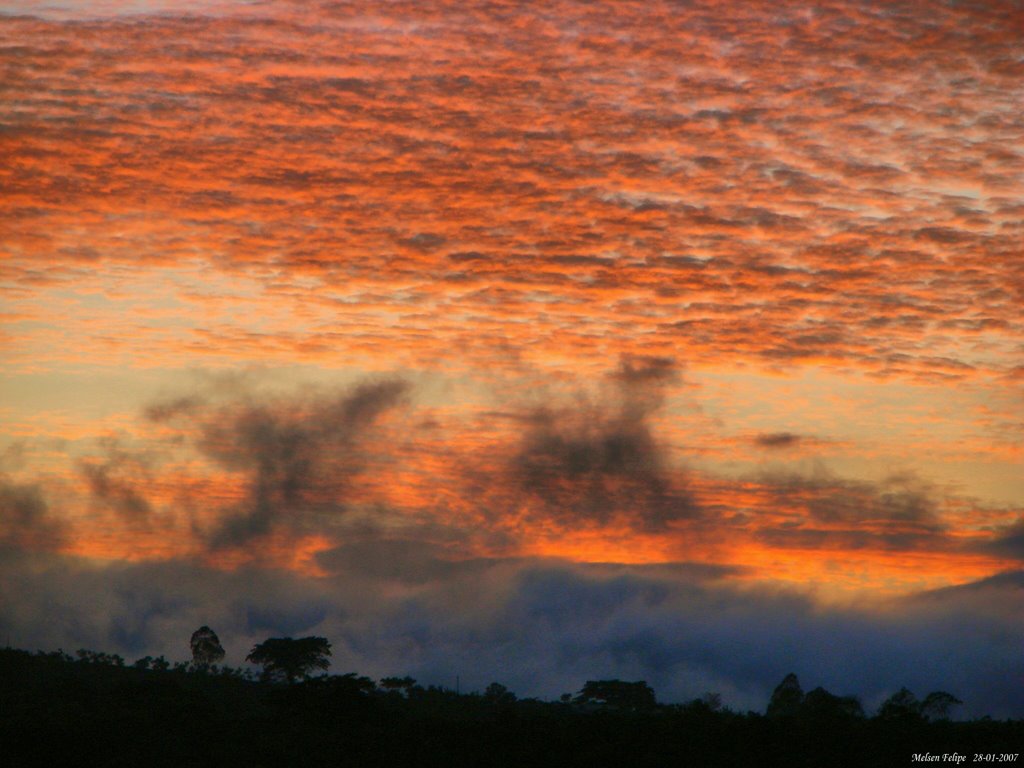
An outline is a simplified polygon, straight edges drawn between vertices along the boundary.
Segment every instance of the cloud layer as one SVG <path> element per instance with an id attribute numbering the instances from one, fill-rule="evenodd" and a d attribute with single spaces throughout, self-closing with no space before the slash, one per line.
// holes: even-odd
<path id="1" fill-rule="evenodd" d="M 865 1 L 814 4 L 754 2 L 723 14 L 717 3 L 556 3 L 543 15 L 494 3 L 270 4 L 205 8 L 209 12 L 60 20 L 9 16 L 2 20 L 5 97 L 5 283 L 13 331 L 6 357 L 23 368 L 62 361 L 194 360 L 334 361 L 339 355 L 369 366 L 383 343 L 397 365 L 500 364 L 503 344 L 536 361 L 637 353 L 671 356 L 682 347 L 692 361 L 743 360 L 780 367 L 823 362 L 877 375 L 949 382 L 1009 371 L 1022 335 L 1019 249 L 1024 160 L 1014 141 L 1022 132 L 1019 21 L 1006 3 L 881 3 Z M 78 301 L 48 301 L 71 290 Z"/>
<path id="2" fill-rule="evenodd" d="M 424 402 L 430 394 L 409 379 L 375 377 L 336 387 L 295 387 L 273 392 L 261 390 L 258 378 L 224 377 L 149 405 L 131 433 L 80 440 L 75 452 L 45 475 L 32 465 L 6 481 L 6 539 L 29 548 L 119 559 L 198 557 L 224 568 L 261 564 L 323 576 L 325 551 L 355 557 L 367 541 L 411 541 L 460 561 L 549 556 L 585 561 L 640 563 L 684 561 L 729 569 L 741 580 L 818 583 L 826 594 L 866 589 L 896 592 L 968 581 L 1014 566 L 1019 508 L 983 504 L 906 470 L 873 480 L 845 477 L 818 460 L 806 469 L 796 463 L 730 477 L 700 464 L 665 420 L 666 402 L 687 387 L 678 364 L 667 359 L 629 357 L 597 379 L 507 396 L 491 408 L 439 407 Z M 812 439 L 755 436 L 753 450 L 791 451 Z"/>
<path id="3" fill-rule="evenodd" d="M 134 658 L 149 654 L 188 659 L 188 637 L 201 624 L 213 625 L 228 652 L 226 663 L 239 665 L 251 646 L 269 636 L 323 635 L 332 640 L 334 672 L 355 671 L 370 675 L 411 674 L 422 682 L 452 687 L 458 674 L 465 690 L 481 690 L 495 680 L 521 694 L 555 698 L 595 678 L 646 679 L 664 701 L 683 701 L 717 690 L 733 708 L 763 710 L 772 689 L 791 670 L 807 685 L 860 696 L 869 710 L 904 684 L 921 695 L 932 690 L 950 690 L 965 701 L 965 715 L 1018 716 L 1023 708 L 1019 640 L 1024 629 L 1018 609 L 1022 586 L 1021 573 L 868 609 L 821 609 L 796 593 L 732 590 L 712 574 L 681 566 L 588 566 L 557 561 L 450 562 L 413 543 L 380 542 L 362 550 L 347 548 L 323 559 L 332 566 L 329 576 L 313 580 L 284 572 L 249 570 L 227 573 L 182 560 L 99 569 L 70 558 L 40 558 L 9 552 L 0 567 L 4 589 L 26 591 L 0 622 L 0 630 L 21 647 L 95 647 Z"/>

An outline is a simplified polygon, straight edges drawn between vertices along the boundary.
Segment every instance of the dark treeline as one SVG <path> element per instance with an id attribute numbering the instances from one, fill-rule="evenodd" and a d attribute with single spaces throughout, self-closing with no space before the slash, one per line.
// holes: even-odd
<path id="1" fill-rule="evenodd" d="M 411 677 L 388 677 L 376 682 L 356 674 L 310 676 L 323 668 L 331 646 L 322 638 L 273 638 L 255 647 L 247 659 L 263 668 L 262 674 L 215 665 L 224 655 L 215 634 L 204 627 L 193 636 L 193 661 L 173 664 L 150 656 L 131 663 L 115 655 L 83 650 L 74 655 L 0 649 L 0 737 L 5 765 L 201 766 L 623 766 L 854 766 L 864 768 L 912 764 L 915 755 L 963 755 L 970 764 L 976 754 L 1014 755 L 1024 744 L 1024 721 L 948 720 L 959 700 L 941 690 L 919 698 L 902 688 L 869 717 L 855 698 L 834 695 L 820 688 L 804 693 L 795 675 L 786 675 L 761 712 L 738 713 L 723 707 L 715 693 L 681 704 L 658 704 L 653 690 L 643 681 L 592 680 L 554 702 L 520 698 L 497 682 L 477 694 L 418 685 Z"/>

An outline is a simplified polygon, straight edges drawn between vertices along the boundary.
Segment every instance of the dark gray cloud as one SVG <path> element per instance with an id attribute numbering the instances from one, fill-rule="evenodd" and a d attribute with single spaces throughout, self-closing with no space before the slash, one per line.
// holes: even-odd
<path id="1" fill-rule="evenodd" d="M 629 356 L 620 361 L 619 369 L 613 374 L 613 378 L 623 382 L 627 385 L 662 384 L 667 384 L 678 380 L 680 375 L 679 366 L 673 358 L 650 356 Z"/>
<path id="2" fill-rule="evenodd" d="M 942 529 L 935 512 L 935 502 L 924 489 L 898 479 L 890 479 L 878 485 L 848 481 L 828 489 L 821 497 L 813 500 L 808 504 L 808 508 L 815 518 L 825 521 L 856 521 L 900 524 L 904 526 L 913 525 L 919 532 L 937 532 Z"/>
<path id="3" fill-rule="evenodd" d="M 102 459 L 83 460 L 80 464 L 81 473 L 87 482 L 93 499 L 98 504 L 112 508 L 127 522 L 143 528 L 149 524 L 153 509 L 143 490 L 152 483 L 148 456 L 125 449 L 115 438 L 100 439 L 100 446 L 104 454 Z"/>
<path id="4" fill-rule="evenodd" d="M 408 584 L 423 584 L 481 572 L 493 566 L 497 561 L 491 558 L 452 559 L 445 546 L 420 539 L 396 538 L 368 539 L 347 542 L 317 555 L 317 564 L 333 574 L 347 576 L 351 578 L 398 582 Z"/>
<path id="5" fill-rule="evenodd" d="M 295 396 L 285 399 L 265 398 L 257 402 L 243 390 L 223 404 L 200 398 L 185 398 L 149 408 L 148 414 L 153 420 L 168 421 L 182 428 L 199 449 L 224 469 L 245 474 L 248 488 L 246 501 L 209 533 L 209 543 L 215 548 L 239 546 L 282 525 L 300 529 L 310 513 L 344 512 L 350 480 L 367 466 L 364 441 L 376 421 L 385 412 L 397 406 L 409 392 L 409 384 L 396 378 L 357 385 L 350 389 L 328 395 Z"/>
<path id="6" fill-rule="evenodd" d="M 801 435 L 788 432 L 777 432 L 775 433 L 764 433 L 757 435 L 754 439 L 755 444 L 764 448 L 787 448 L 795 446 L 803 439 Z"/>
<path id="7" fill-rule="evenodd" d="M 144 409 L 144 415 L 147 419 L 158 423 L 167 421 L 179 415 L 189 413 L 201 407 L 206 401 L 198 396 L 186 396 L 153 404 Z"/>
<path id="8" fill-rule="evenodd" d="M 42 485 L 35 483 L 22 483 L 12 482 L 0 474 L 0 545 L 7 546 L 49 549 L 59 544 L 64 537 L 63 526 L 51 515 Z"/>
<path id="9" fill-rule="evenodd" d="M 796 506 L 803 505 L 814 519 L 824 522 L 863 522 L 896 523 L 916 526 L 922 530 L 937 531 L 942 529 L 936 513 L 937 503 L 934 487 L 912 474 L 894 474 L 878 482 L 861 481 L 838 477 L 820 467 L 811 475 L 765 475 L 762 480 L 784 503 Z"/>
<path id="10" fill-rule="evenodd" d="M 670 470 L 666 447 L 656 439 L 648 423 L 651 415 L 663 404 L 665 386 L 679 377 L 673 361 L 662 358 L 627 358 L 611 376 L 616 392 L 593 403 L 582 399 L 573 405 L 549 404 L 534 409 L 524 421 L 525 428 L 519 453 L 514 458 L 510 478 L 521 494 L 542 505 L 542 516 L 565 523 L 605 523 L 617 516 L 624 516 L 640 528 L 658 531 L 674 520 L 694 517 L 698 511 L 692 496 L 681 484 L 679 473 Z"/>
<path id="11" fill-rule="evenodd" d="M 754 539 L 771 547 L 816 550 L 861 550 L 904 551 L 928 549 L 933 551 L 954 550 L 956 546 L 938 512 L 940 504 L 935 488 L 913 474 L 896 474 L 877 482 L 854 480 L 836 476 L 820 465 L 811 475 L 785 474 L 765 474 L 760 479 L 763 491 L 773 500 L 772 508 L 806 513 L 803 521 L 792 520 L 758 528 Z"/>
<path id="12" fill-rule="evenodd" d="M 691 569 L 685 564 L 656 566 L 582 565 L 550 560 L 492 560 L 440 566 L 441 553 L 429 546 L 418 551 L 412 542 L 382 541 L 332 552 L 324 558 L 338 566 L 333 576 L 314 578 L 254 568 L 222 573 L 185 560 L 97 567 L 70 557 L 9 551 L 0 560 L 0 596 L 10 608 L 0 615 L 0 633 L 16 646 L 42 649 L 92 647 L 134 658 L 146 654 L 188 659 L 190 633 L 203 624 L 214 627 L 228 652 L 227 663 L 240 664 L 251 646 L 269 636 L 305 633 L 327 636 L 334 646 L 333 669 L 371 675 L 410 674 L 424 683 L 451 685 L 459 674 L 465 690 L 480 689 L 497 679 L 521 694 L 550 698 L 579 689 L 587 678 L 648 679 L 663 701 L 680 701 L 718 690 L 729 707 L 763 710 L 773 687 L 791 670 L 808 686 L 861 697 L 869 712 L 902 685 L 922 694 L 947 689 L 965 701 L 965 715 L 1021 716 L 1024 712 L 1021 599 L 1024 575 L 1019 571 L 973 584 L 857 608 L 824 607 L 799 594 L 729 586 L 713 571 Z M 378 561 L 390 556 L 393 568 Z"/>
<path id="13" fill-rule="evenodd" d="M 1007 593 L 1012 594 L 1018 591 L 1024 598 L 1024 570 L 1019 571 L 1008 571 L 965 584 L 925 591 L 913 597 L 913 601 L 918 603 L 939 602 L 950 599 L 971 600 L 983 595 L 1000 596 Z"/>
<path id="14" fill-rule="evenodd" d="M 817 551 L 905 551 L 929 549 L 933 550 L 943 543 L 938 536 L 930 532 L 880 531 L 863 530 L 855 528 L 793 528 L 779 527 L 759 530 L 754 535 L 755 540 L 770 547 L 782 549 L 803 549 Z"/>
<path id="15" fill-rule="evenodd" d="M 995 555 L 1024 561 L 1024 517 L 1017 523 L 998 532 L 995 538 L 982 546 L 982 550 Z"/>

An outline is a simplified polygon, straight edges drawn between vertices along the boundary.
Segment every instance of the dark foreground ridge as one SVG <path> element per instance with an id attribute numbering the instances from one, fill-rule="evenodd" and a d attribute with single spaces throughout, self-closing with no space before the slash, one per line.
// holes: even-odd
<path id="1" fill-rule="evenodd" d="M 788 675 L 773 695 L 766 714 L 723 710 L 713 694 L 684 704 L 657 704 L 653 691 L 643 682 L 588 681 L 578 694 L 553 702 L 519 698 L 496 682 L 480 693 L 461 694 L 432 686 L 423 688 L 410 678 L 385 678 L 378 683 L 354 674 L 311 677 L 290 670 L 258 680 L 240 670 L 193 662 L 174 665 L 148 657 L 128 666 L 117 656 L 80 650 L 77 659 L 61 652 L 36 654 L 10 648 L 0 651 L 0 741 L 6 766 L 64 765 L 141 766 L 508 766 L 743 766 L 846 766 L 886 768 L 923 762 L 953 763 L 953 753 L 972 765 L 976 754 L 1010 757 L 1024 750 L 1024 720 L 959 722 L 943 719 L 956 698 L 940 691 L 919 701 L 903 689 L 870 718 L 864 715 L 857 700 L 816 689 L 804 695 L 795 676 Z M 1020 756 L 1000 763 L 1024 765 Z"/>

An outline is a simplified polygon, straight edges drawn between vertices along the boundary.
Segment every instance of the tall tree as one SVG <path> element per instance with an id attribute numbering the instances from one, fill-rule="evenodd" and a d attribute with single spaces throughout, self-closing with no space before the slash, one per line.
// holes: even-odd
<path id="1" fill-rule="evenodd" d="M 949 718 L 949 710 L 955 706 L 963 704 L 961 700 L 949 693 L 944 691 L 933 691 L 927 695 L 920 705 L 921 714 L 926 718 L 930 720 L 944 720 Z"/>
<path id="2" fill-rule="evenodd" d="M 794 673 L 789 673 L 774 690 L 768 705 L 766 714 L 770 717 L 791 717 L 797 715 L 804 700 L 804 693 L 797 677 Z"/>
<path id="3" fill-rule="evenodd" d="M 284 679 L 291 683 L 298 679 L 307 677 L 313 669 L 327 670 L 330 664 L 328 658 L 331 654 L 330 644 L 325 638 L 312 636 L 298 639 L 288 638 L 270 638 L 255 646 L 245 660 L 263 666 L 264 676 L 270 679 Z"/>
<path id="4" fill-rule="evenodd" d="M 516 695 L 512 692 L 504 685 L 496 682 L 493 682 L 488 685 L 483 694 L 484 699 L 494 704 L 510 704 L 516 702 Z"/>
<path id="5" fill-rule="evenodd" d="M 859 718 L 864 716 L 862 705 L 856 697 L 850 696 L 839 696 L 832 694 L 821 687 L 817 687 L 806 694 L 800 707 L 800 713 L 803 717 L 821 721 L 831 721 L 849 718 Z"/>
<path id="6" fill-rule="evenodd" d="M 878 711 L 877 718 L 889 720 L 919 720 L 921 716 L 921 704 L 913 693 L 907 687 L 903 687 L 883 702 Z"/>
<path id="7" fill-rule="evenodd" d="M 209 627 L 205 625 L 195 631 L 191 637 L 190 644 L 193 657 L 193 663 L 199 666 L 207 666 L 221 661 L 225 656 L 225 652 L 216 633 Z"/>

